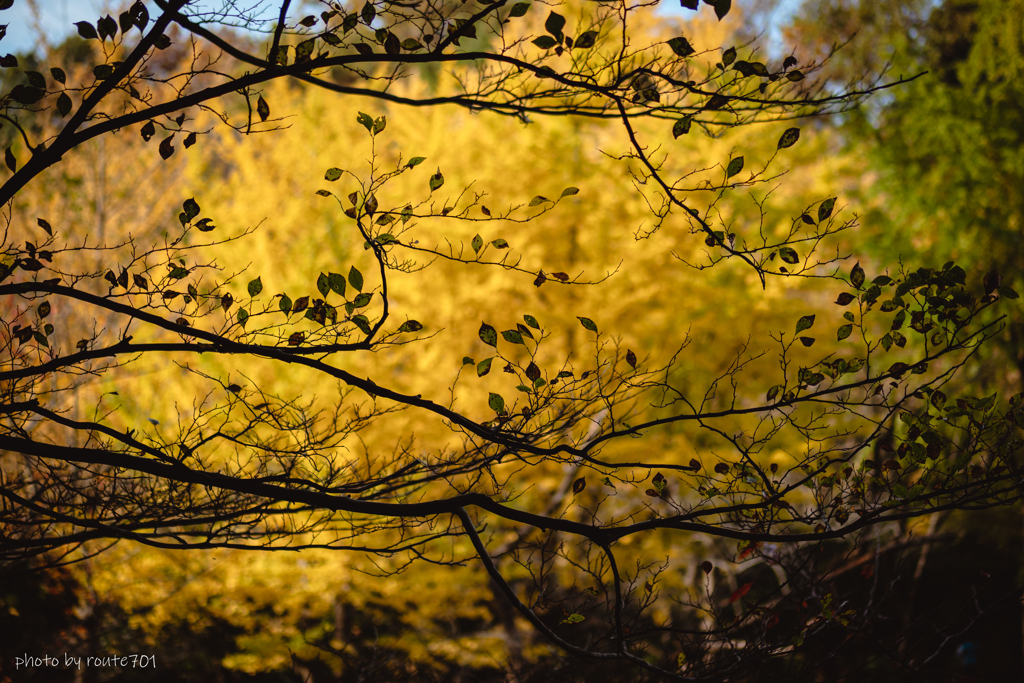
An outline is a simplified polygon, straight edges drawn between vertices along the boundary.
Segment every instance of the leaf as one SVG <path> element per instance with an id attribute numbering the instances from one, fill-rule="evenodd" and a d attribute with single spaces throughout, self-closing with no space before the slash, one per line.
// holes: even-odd
<path id="1" fill-rule="evenodd" d="M 61 117 L 66 117 L 70 112 L 73 106 L 72 101 L 68 95 L 62 92 L 58 97 L 56 105 Z"/>
<path id="2" fill-rule="evenodd" d="M 819 223 L 831 216 L 836 201 L 835 197 L 824 200 L 818 208 L 818 221 Z"/>
<path id="3" fill-rule="evenodd" d="M 684 37 L 674 37 L 666 42 L 675 54 L 681 57 L 686 57 L 693 54 L 696 51 Z"/>
<path id="4" fill-rule="evenodd" d="M 261 94 L 257 101 L 257 113 L 261 121 L 261 122 L 265 122 L 268 118 L 270 114 L 269 106 Z"/>
<path id="5" fill-rule="evenodd" d="M 376 11 L 372 2 L 367 2 L 361 10 L 360 15 L 365 24 L 369 25 L 372 22 L 376 15 Z"/>
<path id="6" fill-rule="evenodd" d="M 240 326 L 244 327 L 250 314 L 243 308 L 239 308 L 237 312 L 236 317 L 237 322 Z"/>
<path id="7" fill-rule="evenodd" d="M 540 378 L 541 372 L 538 366 L 532 361 L 528 366 L 525 372 L 526 376 L 532 381 L 536 381 Z"/>
<path id="8" fill-rule="evenodd" d="M 575 42 L 574 47 L 580 49 L 586 49 L 593 48 L 599 35 L 597 31 L 591 30 L 579 35 Z"/>
<path id="9" fill-rule="evenodd" d="M 225 293 L 221 298 L 221 305 L 222 309 L 226 312 L 229 310 L 233 303 L 233 296 L 229 293 Z"/>
<path id="10" fill-rule="evenodd" d="M 729 600 L 729 604 L 735 603 L 736 601 L 740 599 L 748 593 L 753 585 L 753 580 L 745 583 L 732 593 Z"/>
<path id="11" fill-rule="evenodd" d="M 372 298 L 372 293 L 360 293 L 350 304 L 355 308 L 361 308 L 367 306 L 370 302 Z"/>
<path id="12" fill-rule="evenodd" d="M 258 277 L 248 283 L 247 288 L 248 293 L 251 298 L 257 296 L 263 289 L 263 285 L 260 277 Z"/>
<path id="13" fill-rule="evenodd" d="M 422 330 L 423 326 L 421 323 L 415 320 L 408 320 L 401 325 L 398 329 L 399 332 L 416 332 Z"/>
<path id="14" fill-rule="evenodd" d="M 483 245 L 483 240 L 479 234 L 478 234 L 473 237 L 471 243 L 471 247 L 475 253 L 479 253 L 479 252 Z"/>
<path id="15" fill-rule="evenodd" d="M 160 143 L 159 149 L 159 153 L 162 159 L 166 160 L 173 154 L 174 150 L 172 143 L 175 134 L 171 134 Z"/>
<path id="16" fill-rule="evenodd" d="M 142 275 L 138 274 L 134 274 L 133 277 L 134 284 L 139 288 L 145 291 L 149 291 L 149 285 L 146 279 Z"/>
<path id="17" fill-rule="evenodd" d="M 569 278 L 568 274 L 561 272 L 555 272 L 550 275 L 561 282 L 568 282 Z"/>
<path id="18" fill-rule="evenodd" d="M 847 338 L 851 335 L 853 326 L 850 324 L 846 324 L 837 329 L 837 340 L 841 341 Z"/>
<path id="19" fill-rule="evenodd" d="M 538 195 L 533 198 L 529 203 L 529 207 L 537 206 L 543 203 L 551 201 L 545 197 Z"/>
<path id="20" fill-rule="evenodd" d="M 705 4 L 709 4 L 714 8 L 717 18 L 721 21 L 731 9 L 731 0 L 704 0 Z"/>
<path id="21" fill-rule="evenodd" d="M 546 36 L 539 36 L 531 42 L 538 47 L 546 50 L 557 46 L 559 44 L 554 37 L 544 35 Z"/>
<path id="22" fill-rule="evenodd" d="M 369 325 L 368 319 L 365 315 L 356 315 L 351 318 L 351 322 L 357 326 L 363 333 L 369 335 L 372 331 Z"/>
<path id="23" fill-rule="evenodd" d="M 626 361 L 632 368 L 636 369 L 637 359 L 635 353 L 631 350 L 627 350 L 626 357 Z"/>
<path id="24" fill-rule="evenodd" d="M 570 614 L 567 618 L 560 622 L 560 624 L 573 624 L 581 622 L 585 620 L 585 617 L 582 615 L 574 613 L 575 614 Z"/>
<path id="25" fill-rule="evenodd" d="M 417 40 L 413 38 L 407 38 L 401 42 L 401 48 L 407 51 L 412 52 L 423 49 L 423 45 Z"/>
<path id="26" fill-rule="evenodd" d="M 287 314 L 291 311 L 293 301 L 285 294 L 282 294 L 279 300 L 278 304 L 279 310 Z"/>
<path id="27" fill-rule="evenodd" d="M 363 277 L 360 271 L 353 266 L 352 265 L 348 278 L 349 284 L 356 290 L 361 292 L 363 287 L 364 281 Z"/>
<path id="28" fill-rule="evenodd" d="M 443 186 L 444 182 L 444 178 L 439 168 L 438 168 L 436 173 L 431 176 L 429 180 L 429 187 L 431 192 L 436 190 Z"/>
<path id="29" fill-rule="evenodd" d="M 488 358 L 481 361 L 476 365 L 476 370 L 478 377 L 482 377 L 489 373 L 492 365 L 493 358 Z"/>
<path id="30" fill-rule="evenodd" d="M 195 133 L 191 131 L 187 136 L 183 143 L 184 148 L 188 149 L 196 143 L 197 138 Z"/>
<path id="31" fill-rule="evenodd" d="M 93 27 L 91 23 L 85 21 L 81 21 L 74 24 L 77 27 L 78 33 L 81 37 L 87 40 L 94 39 L 98 39 L 98 35 L 95 28 Z"/>
<path id="32" fill-rule="evenodd" d="M 779 251 L 780 258 L 786 263 L 791 264 L 797 264 L 799 261 L 799 257 L 796 251 L 789 247 L 782 247 Z"/>
<path id="33" fill-rule="evenodd" d="M 727 172 L 727 178 L 730 178 L 741 172 L 744 165 L 744 158 L 740 156 L 732 159 L 728 165 Z"/>
<path id="34" fill-rule="evenodd" d="M 183 204 L 183 212 L 186 218 L 186 222 L 190 221 L 197 216 L 201 211 L 200 207 L 193 197 L 184 201 Z"/>
<path id="35" fill-rule="evenodd" d="M 813 326 L 815 319 L 815 315 L 808 315 L 800 318 L 797 323 L 795 331 L 798 334 L 804 330 L 809 329 Z"/>
<path id="36" fill-rule="evenodd" d="M 503 338 L 510 343 L 516 344 L 525 345 L 523 338 L 521 333 L 515 330 L 506 330 L 501 333 Z"/>
<path id="37" fill-rule="evenodd" d="M 505 403 L 503 398 L 501 395 L 494 393 L 489 393 L 488 406 L 498 414 L 505 412 Z"/>
<path id="38" fill-rule="evenodd" d="M 713 569 L 713 564 L 709 561 L 705 561 L 701 564 L 701 568 L 705 574 L 710 574 Z"/>
<path id="39" fill-rule="evenodd" d="M 583 491 L 586 485 L 585 477 L 580 477 L 573 482 L 572 490 L 574 495 L 578 494 Z"/>
<path id="40" fill-rule="evenodd" d="M 841 306 L 846 306 L 857 298 L 855 296 L 847 292 L 844 292 L 839 294 L 835 303 Z"/>
<path id="41" fill-rule="evenodd" d="M 595 323 L 591 319 L 584 317 L 576 316 L 581 323 L 584 328 L 590 331 L 597 333 L 598 329 Z"/>
<path id="42" fill-rule="evenodd" d="M 428 158 L 424 157 L 418 157 L 413 157 L 406 163 L 406 168 L 412 168 L 424 162 Z"/>
<path id="43" fill-rule="evenodd" d="M 509 18 L 515 17 L 519 17 L 524 16 L 531 7 L 531 3 L 521 2 L 514 4 L 508 15 Z"/>
<path id="44" fill-rule="evenodd" d="M 343 171 L 341 169 L 332 167 L 326 171 L 325 176 L 325 180 L 332 182 L 336 181 L 343 175 Z"/>
<path id="45" fill-rule="evenodd" d="M 288 340 L 288 344 L 292 346 L 297 346 L 303 343 L 304 339 L 304 332 L 295 332 L 289 336 Z"/>
<path id="46" fill-rule="evenodd" d="M 387 123 L 386 121 L 386 117 L 383 115 L 374 120 L 372 130 L 372 134 L 376 135 L 383 131 L 386 127 Z"/>
<path id="47" fill-rule="evenodd" d="M 806 337 L 800 337 L 799 340 L 803 346 L 808 347 L 812 346 L 816 340 L 814 338 Z"/>
<path id="48" fill-rule="evenodd" d="M 715 472 L 721 474 L 727 474 L 729 471 L 729 465 L 726 463 L 718 463 L 714 469 Z"/>
<path id="49" fill-rule="evenodd" d="M 688 133 L 690 130 L 692 122 L 692 116 L 685 116 L 674 123 L 672 131 L 673 137 L 677 138 Z"/>
<path id="50" fill-rule="evenodd" d="M 800 134 L 799 128 L 790 128 L 785 131 L 780 138 L 777 145 L 777 149 L 779 150 L 791 147 L 798 141 Z"/>
<path id="51" fill-rule="evenodd" d="M 497 344 L 497 332 L 493 327 L 484 322 L 479 329 L 478 334 L 479 338 L 486 344 L 495 348 Z"/>
<path id="52" fill-rule="evenodd" d="M 526 324 L 533 328 L 539 330 L 541 329 L 539 323 L 535 317 L 531 315 L 525 314 L 523 317 Z"/>
<path id="53" fill-rule="evenodd" d="M 292 309 L 292 312 L 297 313 L 301 312 L 308 307 L 309 300 L 309 296 L 303 296 L 296 300 Z"/>
<path id="54" fill-rule="evenodd" d="M 506 240 L 500 238 L 491 242 L 491 245 L 497 249 L 506 249 L 510 246 Z"/>
<path id="55" fill-rule="evenodd" d="M 566 23 L 566 19 L 561 15 L 554 12 L 550 12 L 548 17 L 545 22 L 545 30 L 560 42 L 562 41 L 563 35 L 562 31 Z"/>
<path id="56" fill-rule="evenodd" d="M 579 194 L 579 189 L 575 187 L 569 187 L 564 189 L 560 195 L 560 199 L 565 197 Z"/>
<path id="57" fill-rule="evenodd" d="M 856 288 L 860 290 L 865 280 L 865 273 L 858 261 L 851 271 L 851 283 Z"/>
<path id="58" fill-rule="evenodd" d="M 8 146 L 5 151 L 5 163 L 11 172 L 16 172 L 17 166 L 17 162 L 15 157 L 12 151 L 10 146 Z"/>
<path id="59" fill-rule="evenodd" d="M 196 222 L 193 226 L 202 232 L 209 232 L 215 229 L 217 227 L 212 223 L 212 219 L 208 218 L 203 218 Z"/>

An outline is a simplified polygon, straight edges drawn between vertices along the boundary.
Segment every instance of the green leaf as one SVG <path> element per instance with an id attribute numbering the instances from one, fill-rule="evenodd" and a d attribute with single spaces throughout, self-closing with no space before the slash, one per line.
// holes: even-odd
<path id="1" fill-rule="evenodd" d="M 566 19 L 561 15 L 554 12 L 550 12 L 548 17 L 545 22 L 545 30 L 560 42 L 562 41 L 563 35 L 562 31 L 566 23 Z"/>
<path id="2" fill-rule="evenodd" d="M 341 296 L 345 296 L 346 284 L 344 276 L 337 273 L 328 273 L 328 285 L 330 290 Z"/>
<path id="3" fill-rule="evenodd" d="M 372 293 L 360 293 L 351 303 L 354 308 L 359 308 L 367 306 L 370 302 L 372 297 Z"/>
<path id="4" fill-rule="evenodd" d="M 431 176 L 429 180 L 429 187 L 431 192 L 436 190 L 443 186 L 444 182 L 444 178 L 439 168 L 438 168 L 436 173 Z"/>
<path id="5" fill-rule="evenodd" d="M 568 187 L 561 192 L 560 198 L 568 196 L 575 195 L 579 194 L 579 189 L 575 187 Z"/>
<path id="6" fill-rule="evenodd" d="M 249 316 L 248 312 L 243 309 L 244 308 L 239 308 L 236 315 L 237 322 L 244 327 L 246 323 Z"/>
<path id="7" fill-rule="evenodd" d="M 251 298 L 257 296 L 263 289 L 263 285 L 261 280 L 261 276 L 256 278 L 248 283 L 247 288 L 248 293 Z"/>
<path id="8" fill-rule="evenodd" d="M 412 168 L 424 162 L 428 158 L 424 157 L 416 156 L 418 157 L 412 157 L 406 164 L 406 168 Z"/>
<path id="9" fill-rule="evenodd" d="M 692 116 L 685 116 L 674 123 L 672 131 L 673 137 L 677 138 L 688 133 L 690 130 L 692 122 Z"/>
<path id="10" fill-rule="evenodd" d="M 497 342 L 497 332 L 493 327 L 484 322 L 479 329 L 478 334 L 479 338 L 486 344 L 496 348 Z"/>
<path id="11" fill-rule="evenodd" d="M 359 112 L 357 116 L 357 123 L 363 126 L 366 130 L 372 134 L 373 124 L 374 123 L 373 118 L 363 112 Z"/>
<path id="12" fill-rule="evenodd" d="M 421 323 L 415 320 L 408 320 L 401 325 L 398 329 L 399 332 L 414 332 L 422 330 L 423 326 Z"/>
<path id="13" fill-rule="evenodd" d="M 814 323 L 815 319 L 815 315 L 808 315 L 800 318 L 797 323 L 795 331 L 797 335 L 798 334 L 803 331 L 812 327 Z"/>
<path id="14" fill-rule="evenodd" d="M 735 60 L 737 55 L 737 51 L 733 46 L 724 51 L 723 55 L 722 60 L 723 65 L 727 67 L 732 64 Z"/>
<path id="15" fill-rule="evenodd" d="M 279 309 L 286 314 L 290 312 L 292 307 L 292 301 L 286 294 L 282 294 L 278 303 Z"/>
<path id="16" fill-rule="evenodd" d="M 591 319 L 584 317 L 576 316 L 581 323 L 584 328 L 590 331 L 597 333 L 598 329 L 595 323 Z"/>
<path id="17" fill-rule="evenodd" d="M 332 182 L 336 181 L 342 176 L 343 172 L 342 170 L 338 168 L 332 167 L 326 171 L 325 176 L 325 180 Z"/>
<path id="18" fill-rule="evenodd" d="M 498 414 L 505 412 L 505 403 L 503 398 L 501 395 L 494 393 L 489 393 L 488 406 Z"/>
<path id="19" fill-rule="evenodd" d="M 728 165 L 727 172 L 727 178 L 730 178 L 741 172 L 744 165 L 744 157 L 740 156 L 732 159 Z"/>
<path id="20" fill-rule="evenodd" d="M 178 266 L 174 266 L 169 274 L 169 278 L 176 280 L 186 277 L 189 273 L 188 269 Z"/>
<path id="21" fill-rule="evenodd" d="M 1009 299 L 1017 299 L 1018 295 L 1016 291 L 1011 288 L 1007 286 L 998 286 L 998 291 L 1002 297 Z"/>
<path id="22" fill-rule="evenodd" d="M 717 17 L 721 22 L 730 10 L 731 6 L 731 0 L 704 0 L 706 4 L 710 4 L 714 9 Z"/>
<path id="23" fill-rule="evenodd" d="M 270 116 L 270 112 L 269 105 L 262 96 L 258 96 L 257 105 L 257 113 L 261 120 L 261 122 L 265 122 Z"/>
<path id="24" fill-rule="evenodd" d="M 836 198 L 830 198 L 823 201 L 819 207 L 818 212 L 818 222 L 824 221 L 831 216 L 834 206 L 836 202 Z"/>
<path id="25" fill-rule="evenodd" d="M 506 249 L 510 247 L 507 241 L 499 238 L 491 242 L 491 245 L 498 249 Z"/>
<path id="26" fill-rule="evenodd" d="M 778 394 L 781 388 L 781 385 L 777 385 L 770 388 L 766 395 L 766 399 L 769 401 L 773 401 Z"/>
<path id="27" fill-rule="evenodd" d="M 588 49 L 594 47 L 599 34 L 597 31 L 591 30 L 580 34 L 574 43 L 574 47 L 580 49 Z"/>
<path id="28" fill-rule="evenodd" d="M 533 207 L 541 204 L 547 202 L 552 201 L 545 197 L 537 195 L 529 202 L 529 207 Z"/>
<path id="29" fill-rule="evenodd" d="M 525 344 L 521 333 L 515 330 L 506 330 L 501 333 L 503 338 L 509 343 L 526 345 Z"/>
<path id="30" fill-rule="evenodd" d="M 540 48 L 545 50 L 553 48 L 558 45 L 558 41 L 554 38 L 550 36 L 539 36 L 532 41 L 533 44 Z"/>
<path id="31" fill-rule="evenodd" d="M 524 16 L 531 7 L 530 3 L 523 2 L 519 2 L 514 5 L 511 9 L 508 16 L 510 18 L 515 17 L 519 17 Z"/>
<path id="32" fill-rule="evenodd" d="M 853 326 L 849 323 L 838 328 L 837 335 L 837 340 L 841 341 L 847 338 L 851 335 Z"/>
<path id="33" fill-rule="evenodd" d="M 585 617 L 582 615 L 574 613 L 575 614 L 570 614 L 567 618 L 563 620 L 560 624 L 573 624 L 581 622 L 585 620 Z"/>
<path id="34" fill-rule="evenodd" d="M 535 317 L 531 315 L 525 314 L 523 317 L 526 324 L 535 329 L 540 330 L 541 328 L 538 321 Z"/>
<path id="35" fill-rule="evenodd" d="M 490 371 L 493 358 L 488 358 L 481 361 L 477 364 L 476 369 L 478 377 L 481 377 L 489 373 Z"/>
<path id="36" fill-rule="evenodd" d="M 799 261 L 799 257 L 796 251 L 789 247 L 782 247 L 779 251 L 779 255 L 784 262 L 788 264 L 797 264 Z"/>
<path id="37" fill-rule="evenodd" d="M 860 290 L 865 280 L 865 272 L 858 262 L 851 271 L 851 283 L 856 288 Z"/>
<path id="38" fill-rule="evenodd" d="M 793 146 L 798 141 L 800 134 L 800 129 L 794 127 L 786 130 L 780 138 L 777 145 L 778 150 L 784 149 Z"/>
<path id="39" fill-rule="evenodd" d="M 189 198 L 183 204 L 183 211 L 186 217 L 187 221 L 189 221 L 196 217 L 200 213 L 200 208 L 194 198 Z"/>
<path id="40" fill-rule="evenodd" d="M 62 117 L 66 117 L 70 112 L 72 108 L 72 101 L 68 95 L 62 92 L 57 99 L 57 108 Z"/>
<path id="41" fill-rule="evenodd" d="M 365 315 L 359 314 L 361 315 L 356 315 L 351 318 L 351 322 L 357 326 L 364 334 L 370 334 L 371 330 L 368 319 Z"/>
<path id="42" fill-rule="evenodd" d="M 324 273 L 320 273 L 318 277 L 317 284 L 317 288 L 321 295 L 326 298 L 330 290 L 329 281 L 328 277 Z"/>
<path id="43" fill-rule="evenodd" d="M 363 277 L 359 270 L 352 266 L 348 276 L 348 280 L 352 287 L 358 291 L 362 291 L 364 282 Z"/>
<path id="44" fill-rule="evenodd" d="M 479 252 L 483 245 L 483 241 L 480 235 L 478 234 L 474 236 L 471 242 L 471 246 L 475 253 L 480 253 Z"/>
<path id="45" fill-rule="evenodd" d="M 666 42 L 675 54 L 681 57 L 686 57 L 693 54 L 695 50 L 684 37 L 674 37 Z"/>

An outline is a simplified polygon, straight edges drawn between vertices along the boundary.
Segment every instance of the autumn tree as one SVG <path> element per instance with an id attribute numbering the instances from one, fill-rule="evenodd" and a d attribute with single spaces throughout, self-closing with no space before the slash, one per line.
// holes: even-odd
<path id="1" fill-rule="evenodd" d="M 835 196 L 807 198 L 799 211 L 778 215 L 766 191 L 801 138 L 799 118 L 844 110 L 897 81 L 836 89 L 823 61 L 763 60 L 753 45 L 720 46 L 650 27 L 652 6 L 623 3 L 398 2 L 332 3 L 309 15 L 284 0 L 265 16 L 229 1 L 217 12 L 179 0 L 133 5 L 115 17 L 79 22 L 64 63 L 5 56 L 5 144 L 3 294 L 2 558 L 10 572 L 68 564 L 122 541 L 167 549 L 331 550 L 441 567 L 479 562 L 511 616 L 503 622 L 511 634 L 520 620 L 566 655 L 686 680 L 745 678 L 810 669 L 875 626 L 879 603 L 845 583 L 865 533 L 945 511 L 1003 505 L 1019 499 L 1021 400 L 971 396 L 957 386 L 957 374 L 1003 323 L 987 312 L 1017 294 L 992 276 L 977 285 L 957 264 L 890 264 L 884 273 L 845 263 L 832 238 L 856 226 Z M 756 345 L 745 345 L 721 372 L 700 386 L 679 369 L 689 342 L 681 336 L 663 358 L 621 344 L 596 311 L 563 311 L 576 325 L 570 352 L 549 353 L 562 330 L 511 303 L 458 313 L 473 320 L 475 335 L 452 348 L 439 323 L 400 308 L 403 287 L 444 294 L 453 281 L 431 276 L 446 261 L 468 282 L 477 271 L 506 271 L 522 290 L 603 286 L 616 274 L 593 276 L 549 267 L 543 245 L 519 245 L 505 230 L 558 216 L 569 202 L 585 213 L 590 200 L 575 185 L 534 191 L 509 205 L 487 205 L 487 188 L 452 187 L 440 165 L 417 155 L 414 139 L 393 141 L 384 106 L 413 117 L 414 107 L 453 107 L 535 123 L 555 117 L 608 121 L 621 131 L 622 148 L 604 151 L 626 166 L 648 219 L 627 229 L 639 240 L 669 240 L 675 263 L 704 277 L 728 268 L 748 276 L 749 298 L 804 280 L 835 306 L 795 317 Z M 329 211 L 348 263 L 308 274 L 301 292 L 267 288 L 279 263 L 242 260 L 249 227 L 222 225 L 197 196 L 175 198 L 176 223 L 128 213 L 105 234 L 40 211 L 38 199 L 75 157 L 112 136 L 136 136 L 149 159 L 173 166 L 185 152 L 231 136 L 273 135 L 295 115 L 275 84 L 284 80 L 363 100 L 351 123 L 370 159 L 293 172 L 324 178 L 315 196 L 294 198 L 299 211 Z M 140 369 L 174 363 L 188 371 L 188 397 L 175 399 L 173 429 L 159 428 L 116 401 L 148 391 Z M 688 137 L 784 121 L 763 154 L 730 152 L 726 159 L 679 158 Z M 420 385 L 387 366 L 407 351 L 431 347 L 455 369 L 446 386 Z M 684 575 L 667 571 L 666 554 L 697 537 L 715 545 L 715 558 L 692 562 Z M 681 1 L 683 11 L 728 20 L 730 0 Z M 300 379 L 281 390 L 250 378 L 263 366 Z M 328 400 L 303 390 L 326 377 L 336 389 Z M 686 434 L 693 452 L 679 453 L 664 435 Z M 348 663 L 353 652 L 323 642 L 322 650 Z M 726 199 L 739 195 L 754 209 L 736 210 Z M 476 234 L 465 241 L 450 235 L 468 224 Z M 509 665 L 531 657 L 512 644 Z"/>

